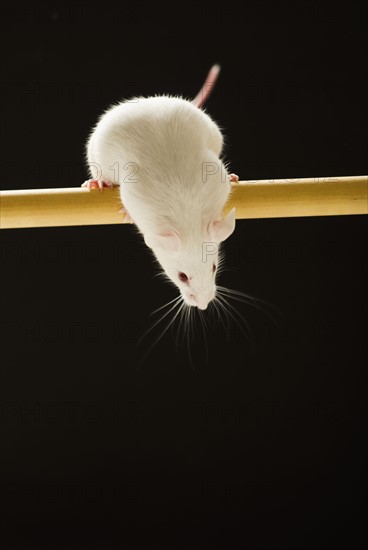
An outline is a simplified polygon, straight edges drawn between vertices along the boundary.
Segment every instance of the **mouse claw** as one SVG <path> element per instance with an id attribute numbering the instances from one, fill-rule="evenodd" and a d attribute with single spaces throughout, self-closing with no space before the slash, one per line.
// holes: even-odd
<path id="1" fill-rule="evenodd" d="M 107 181 L 96 179 L 89 179 L 84 182 L 81 186 L 82 187 L 90 189 L 100 189 L 101 192 L 103 188 L 110 188 L 118 186 L 109 181 Z"/>
<path id="2" fill-rule="evenodd" d="M 238 183 L 239 181 L 239 176 L 233 173 L 229 174 L 229 181 L 234 183 Z"/>
<path id="3" fill-rule="evenodd" d="M 124 215 L 124 223 L 134 223 L 132 218 L 129 213 L 126 209 L 125 207 L 124 207 L 119 210 L 119 213 Z"/>

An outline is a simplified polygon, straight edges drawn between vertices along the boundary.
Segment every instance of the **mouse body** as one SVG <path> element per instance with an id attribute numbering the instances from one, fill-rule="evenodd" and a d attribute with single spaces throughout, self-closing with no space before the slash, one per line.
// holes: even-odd
<path id="1" fill-rule="evenodd" d="M 206 99 L 206 93 L 199 93 L 194 101 L 172 96 L 136 97 L 113 106 L 102 115 L 92 132 L 87 143 L 87 159 L 92 178 L 86 185 L 93 187 L 90 183 L 98 181 L 99 186 L 119 185 L 122 203 L 168 277 L 179 289 L 185 304 L 204 310 L 216 295 L 216 274 L 219 258 L 219 246 L 235 229 L 235 209 L 231 210 L 226 218 L 222 218 L 223 209 L 231 190 L 230 180 L 238 177 L 229 174 L 221 158 L 223 136 L 217 124 L 200 107 Z M 209 76 L 202 90 L 210 89 Z"/>

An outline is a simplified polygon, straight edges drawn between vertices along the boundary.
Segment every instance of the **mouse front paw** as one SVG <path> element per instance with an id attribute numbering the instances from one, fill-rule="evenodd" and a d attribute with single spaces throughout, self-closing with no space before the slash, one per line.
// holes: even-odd
<path id="1" fill-rule="evenodd" d="M 95 179 L 89 179 L 84 182 L 81 186 L 82 187 L 90 189 L 99 189 L 102 191 L 103 188 L 110 188 L 117 187 L 117 185 L 112 183 L 113 182 L 103 180 Z"/>
<path id="2" fill-rule="evenodd" d="M 124 215 L 124 223 L 134 223 L 133 219 L 132 218 L 129 213 L 125 207 L 124 207 L 119 210 L 120 215 L 121 214 Z"/>
<path id="3" fill-rule="evenodd" d="M 229 174 L 229 182 L 231 182 L 235 183 L 239 182 L 239 176 L 233 173 Z"/>

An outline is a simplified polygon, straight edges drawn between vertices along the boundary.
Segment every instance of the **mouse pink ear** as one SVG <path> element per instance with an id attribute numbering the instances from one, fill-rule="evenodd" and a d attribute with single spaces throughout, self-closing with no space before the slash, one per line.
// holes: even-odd
<path id="1" fill-rule="evenodd" d="M 235 208 L 233 208 L 227 215 L 224 219 L 218 221 L 214 221 L 210 223 L 209 230 L 210 236 L 217 242 L 221 242 L 227 239 L 233 232 L 235 228 Z"/>
<path id="2" fill-rule="evenodd" d="M 167 252 L 174 252 L 178 251 L 181 245 L 181 241 L 179 237 L 176 233 L 169 231 L 171 232 L 165 232 L 160 234 L 148 235 L 144 237 L 146 243 L 151 249 L 160 248 Z"/>

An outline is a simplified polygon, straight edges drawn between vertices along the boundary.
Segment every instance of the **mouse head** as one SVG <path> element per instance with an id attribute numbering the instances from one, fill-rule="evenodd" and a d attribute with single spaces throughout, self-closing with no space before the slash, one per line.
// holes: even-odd
<path id="1" fill-rule="evenodd" d="M 145 236 L 145 242 L 153 251 L 168 277 L 179 289 L 186 304 L 204 310 L 215 296 L 216 286 L 215 281 L 219 255 L 218 250 L 219 244 L 230 236 L 235 228 L 235 209 L 234 207 L 224 219 L 210 222 L 203 235 L 197 240 L 190 239 L 186 242 L 180 238 L 176 232 L 170 230 L 154 235 Z"/>

